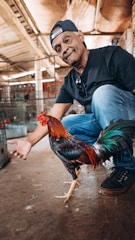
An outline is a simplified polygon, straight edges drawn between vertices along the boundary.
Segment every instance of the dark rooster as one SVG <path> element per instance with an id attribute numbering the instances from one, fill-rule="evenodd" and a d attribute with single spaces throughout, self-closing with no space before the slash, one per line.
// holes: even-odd
<path id="1" fill-rule="evenodd" d="M 73 181 L 69 190 L 68 193 L 63 196 L 58 196 L 61 198 L 65 198 L 65 202 L 67 202 L 71 196 L 75 188 L 76 184 L 78 184 L 77 180 L 80 172 L 80 166 L 83 164 L 90 164 L 94 166 L 94 168 L 100 163 L 98 162 L 104 161 L 108 159 L 112 156 L 120 160 L 122 160 L 123 155 L 123 151 L 126 149 L 131 156 L 133 154 L 132 139 L 132 134 L 135 130 L 135 120 L 129 120 L 119 121 L 110 124 L 107 128 L 102 131 L 97 140 L 92 146 L 86 144 L 80 140 L 76 138 L 70 134 L 68 132 L 59 120 L 58 120 L 52 116 L 47 115 L 44 111 L 36 119 L 43 125 L 48 125 L 49 139 L 51 148 L 54 152 L 62 161 L 66 168 L 72 176 Z"/>

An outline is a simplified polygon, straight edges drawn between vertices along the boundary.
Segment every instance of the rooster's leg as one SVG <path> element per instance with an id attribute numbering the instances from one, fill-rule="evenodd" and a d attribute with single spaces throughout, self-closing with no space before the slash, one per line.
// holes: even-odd
<path id="1" fill-rule="evenodd" d="M 76 179 L 72 181 L 69 191 L 64 195 L 62 196 L 56 196 L 56 198 L 65 198 L 64 203 L 65 203 L 69 200 L 73 193 L 75 189 L 76 185 L 77 183 L 78 185 L 78 179 Z"/>
<path id="2" fill-rule="evenodd" d="M 65 203 L 69 200 L 73 193 L 75 189 L 76 185 L 80 184 L 78 182 L 78 178 L 76 178 L 76 179 L 72 181 L 69 191 L 64 195 L 62 196 L 55 196 L 58 198 L 65 198 L 64 203 Z M 79 176 L 80 172 L 80 168 L 76 173 L 77 176 Z"/>

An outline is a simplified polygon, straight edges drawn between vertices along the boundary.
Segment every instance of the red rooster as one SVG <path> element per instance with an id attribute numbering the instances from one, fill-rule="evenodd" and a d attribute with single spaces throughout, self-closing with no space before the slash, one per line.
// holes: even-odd
<path id="1" fill-rule="evenodd" d="M 91 146 L 86 144 L 80 140 L 76 138 L 70 134 L 68 132 L 59 120 L 58 120 L 52 116 L 47 115 L 44 111 L 36 119 L 43 125 L 48 125 L 49 139 L 51 148 L 54 152 L 62 161 L 68 172 L 72 175 L 73 181 L 69 190 L 68 193 L 63 196 L 58 196 L 61 198 L 65 198 L 65 202 L 67 202 L 71 196 L 75 188 L 76 184 L 78 184 L 77 180 L 80 172 L 80 166 L 83 164 L 90 164 L 94 166 L 94 168 L 100 163 L 98 162 L 104 161 L 108 159 L 112 156 L 118 159 L 122 160 L 123 152 L 126 148 L 130 155 L 134 154 L 133 153 L 132 140 L 131 135 L 135 130 L 135 120 L 129 120 L 119 121 L 115 123 L 111 123 L 100 135 L 96 142 Z"/>

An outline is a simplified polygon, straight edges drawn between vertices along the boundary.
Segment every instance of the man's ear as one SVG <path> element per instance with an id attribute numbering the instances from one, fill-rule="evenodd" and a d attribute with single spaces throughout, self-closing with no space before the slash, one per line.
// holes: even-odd
<path id="1" fill-rule="evenodd" d="M 79 29 L 78 34 L 82 42 L 84 42 L 84 35 L 82 31 L 80 30 Z"/>

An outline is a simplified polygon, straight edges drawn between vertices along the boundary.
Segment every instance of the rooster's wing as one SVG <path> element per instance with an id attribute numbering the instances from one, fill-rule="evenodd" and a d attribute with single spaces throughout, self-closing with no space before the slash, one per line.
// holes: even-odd
<path id="1" fill-rule="evenodd" d="M 62 138 L 62 137 L 54 141 L 53 137 L 51 137 L 50 140 L 50 144 L 52 149 L 55 153 L 61 160 L 68 171 L 72 176 L 74 180 L 75 179 L 77 178 L 76 171 L 75 172 L 76 168 L 78 170 L 80 165 L 81 165 L 84 163 L 90 162 L 87 154 L 84 149 L 79 143 L 81 143 L 80 141 L 73 138 Z"/>

